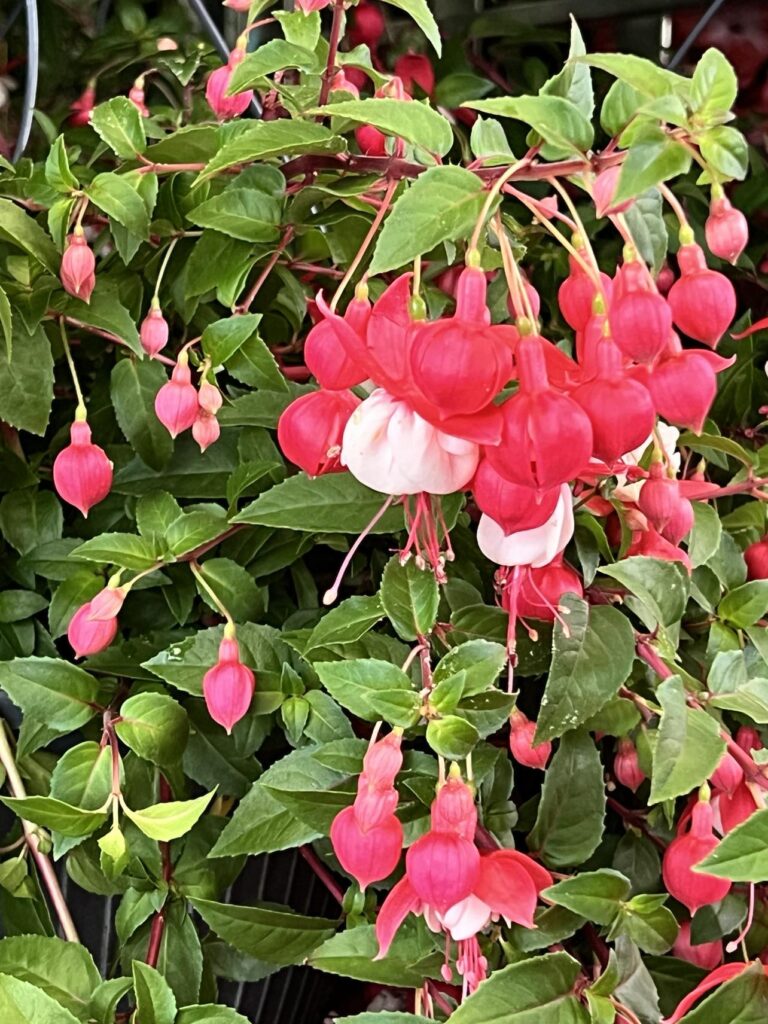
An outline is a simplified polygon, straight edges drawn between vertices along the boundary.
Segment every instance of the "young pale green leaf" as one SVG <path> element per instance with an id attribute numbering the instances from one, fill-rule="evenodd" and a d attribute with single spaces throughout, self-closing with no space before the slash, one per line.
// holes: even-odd
<path id="1" fill-rule="evenodd" d="M 425 103 L 413 100 L 409 101 L 384 98 L 373 98 L 360 100 L 347 100 L 312 109 L 309 113 L 331 115 L 358 123 L 372 125 L 388 135 L 401 138 L 437 156 L 444 156 L 452 146 L 453 134 L 449 122 L 439 113 Z"/>
<path id="2" fill-rule="evenodd" d="M 662 708 L 661 720 L 653 753 L 653 769 L 649 803 L 658 803 L 688 793 L 710 777 L 725 752 L 725 743 L 720 737 L 718 723 L 703 710 L 687 707 L 683 683 L 679 676 L 672 676 L 661 683 L 657 690 L 657 696 Z"/>
<path id="3" fill-rule="evenodd" d="M 638 196 L 624 213 L 634 241 L 643 259 L 652 266 L 654 273 L 658 273 L 662 266 L 666 257 L 668 248 L 668 232 L 663 216 L 663 205 L 660 192 L 653 188 Z"/>
<path id="4" fill-rule="evenodd" d="M 597 871 L 582 873 L 560 882 L 543 891 L 545 899 L 565 907 L 572 912 L 600 925 L 610 925 L 619 912 L 622 903 L 628 899 L 630 894 L 630 881 L 617 871 L 602 869 Z"/>
<path id="5" fill-rule="evenodd" d="M 469 236 L 482 210 L 487 193 L 480 179 L 472 172 L 456 166 L 446 165 L 428 169 L 398 198 L 379 233 L 369 271 L 373 275 L 401 267 L 440 244 Z"/>
<path id="6" fill-rule="evenodd" d="M 504 645 L 485 640 L 480 639 L 468 641 L 453 648 L 436 665 L 433 674 L 433 681 L 436 688 L 461 672 L 463 677 L 461 691 L 464 698 L 487 691 L 492 687 L 507 661 L 507 653 Z"/>
<path id="7" fill-rule="evenodd" d="M 88 835 L 100 826 L 105 818 L 106 808 L 91 811 L 70 805 L 54 798 L 41 796 L 30 796 L 21 798 L 0 798 L 13 812 L 23 819 L 56 831 L 66 836 L 78 837 Z"/>
<path id="8" fill-rule="evenodd" d="M 708 703 L 714 707 L 733 711 L 747 716 L 758 724 L 768 724 L 768 678 L 756 677 L 742 682 L 734 680 L 735 685 L 729 687 L 710 696 Z M 740 654 L 742 652 L 721 652 L 717 657 L 721 657 L 726 653 Z"/>
<path id="9" fill-rule="evenodd" d="M 173 451 L 173 441 L 167 430 L 159 421 L 154 411 L 154 400 L 158 390 L 167 382 L 167 376 L 161 364 L 154 360 L 121 359 L 114 366 L 111 376 L 111 399 L 121 431 L 143 461 L 152 469 L 160 471 L 168 461 Z"/>
<path id="10" fill-rule="evenodd" d="M 175 1020 L 175 1024 L 249 1024 L 247 1019 L 228 1006 L 213 1004 L 202 1004 L 183 1007 L 179 1012 Z"/>
<path id="11" fill-rule="evenodd" d="M 91 539 L 78 546 L 72 553 L 73 558 L 105 564 L 116 565 L 126 569 L 141 571 L 150 567 L 158 561 L 158 554 L 151 544 L 144 538 L 129 533 L 105 533 Z"/>
<path id="12" fill-rule="evenodd" d="M 353 596 L 326 613 L 312 631 L 304 649 L 305 655 L 315 649 L 332 644 L 344 644 L 356 642 L 384 617 L 385 613 L 379 594 L 371 596 Z"/>
<path id="13" fill-rule="evenodd" d="M 39 326 L 30 334 L 21 318 L 15 317 L 12 322 L 11 343 L 0 349 L 0 418 L 10 425 L 37 435 L 44 434 L 48 424 L 53 395 L 53 361 L 50 344 L 42 328 Z M 0 204 L 0 238 L 3 232 L 2 221 L 3 211 Z"/>
<path id="14" fill-rule="evenodd" d="M 0 239 L 26 252 L 46 269 L 55 275 L 58 273 L 60 259 L 55 247 L 49 236 L 31 216 L 9 199 L 0 198 Z"/>
<path id="15" fill-rule="evenodd" d="M 78 1024 L 78 1019 L 59 1002 L 40 988 L 19 977 L 4 973 L 0 975 L 0 1019 L 6 1024 Z"/>
<path id="16" fill-rule="evenodd" d="M 298 9 L 292 12 L 275 11 L 274 16 L 279 23 L 286 41 L 295 45 L 301 46 L 309 50 L 314 50 L 319 42 L 322 25 L 319 11 L 304 12 Z"/>
<path id="17" fill-rule="evenodd" d="M 6 358 L 9 362 L 12 358 L 13 328 L 13 314 L 7 294 L 4 289 L 0 286 L 0 326 L 5 340 L 6 352 Z"/>
<path id="18" fill-rule="evenodd" d="M 163 976 L 148 964 L 135 960 L 132 964 L 133 987 L 136 1003 L 136 1019 L 143 1024 L 174 1024 L 177 1011 L 176 1001 L 172 990 Z"/>
<path id="19" fill-rule="evenodd" d="M 82 945 L 47 936 L 30 934 L 10 936 L 0 940 L 0 974 L 10 976 L 43 992 L 65 1010 L 81 1019 L 87 1019 L 87 1009 L 92 990 L 100 983 L 100 975 L 88 950 Z M 25 1008 L 32 1009 L 27 1003 L 22 1003 Z M 4 1022 L 9 1019 L 2 1015 Z"/>
<path id="20" fill-rule="evenodd" d="M 239 132 L 222 145 L 197 178 L 196 185 L 233 165 L 305 153 L 334 153 L 344 149 L 344 141 L 321 125 L 308 121 L 287 121 L 275 120 L 244 124 Z"/>
<path id="21" fill-rule="evenodd" d="M 689 577 L 684 568 L 677 564 L 643 556 L 633 556 L 607 566 L 601 566 L 599 571 L 617 580 L 636 596 L 655 622 L 668 626 L 678 622 L 682 616 L 688 599 Z"/>
<path id="22" fill-rule="evenodd" d="M 569 100 L 577 106 L 587 119 L 591 120 L 594 112 L 594 94 L 589 66 L 576 60 L 587 53 L 581 31 L 572 13 L 571 16 L 570 43 L 567 63 L 563 68 L 543 85 L 539 91 L 540 95 L 555 95 Z"/>
<path id="23" fill-rule="evenodd" d="M 430 41 L 438 56 L 442 54 L 442 47 L 440 31 L 428 4 L 427 0 L 383 0 L 387 3 L 400 9 L 410 16 Z"/>
<path id="24" fill-rule="evenodd" d="M 313 479 L 300 472 L 265 492 L 233 518 L 231 522 L 268 526 L 307 532 L 330 531 L 354 534 L 361 532 L 382 508 L 384 501 L 383 495 L 365 487 L 348 474 L 328 474 Z M 397 532 L 403 528 L 402 510 L 390 507 L 371 529 L 372 534 Z"/>
<path id="25" fill-rule="evenodd" d="M 77 179 L 71 172 L 67 155 L 64 137 L 59 135 L 50 150 L 45 163 L 45 174 L 48 184 L 57 191 L 67 193 L 78 188 L 79 184 Z"/>
<path id="26" fill-rule="evenodd" d="M 213 367 L 227 363 L 235 354 L 255 333 L 261 320 L 261 314 L 243 314 L 222 319 L 210 324 L 204 329 L 201 339 L 202 350 L 211 360 Z"/>
<path id="27" fill-rule="evenodd" d="M 701 871 L 737 882 L 759 882 L 768 876 L 768 808 L 757 811 L 726 835 L 712 852 L 696 869 Z"/>
<path id="28" fill-rule="evenodd" d="M 718 615 L 740 628 L 752 626 L 768 612 L 768 580 L 752 580 L 733 590 L 724 596 L 718 607 Z"/>
<path id="29" fill-rule="evenodd" d="M 431 749 L 441 756 L 451 760 L 460 760 L 467 757 L 473 750 L 480 738 L 479 732 L 469 721 L 455 715 L 447 715 L 438 719 L 431 719 L 427 725 L 426 738 Z"/>
<path id="30" fill-rule="evenodd" d="M 132 989 L 132 978 L 117 977 L 100 982 L 92 993 L 88 1008 L 91 1018 L 98 1024 L 114 1024 L 114 1019 L 119 1001 Z"/>
<path id="31" fill-rule="evenodd" d="M 659 128 L 651 126 L 634 138 L 622 165 L 614 201 L 619 202 L 634 198 L 649 189 L 678 175 L 686 173 L 690 166 L 691 156 L 685 147 L 671 138 Z"/>
<path id="32" fill-rule="evenodd" d="M 701 134 L 698 141 L 702 155 L 716 177 L 723 180 L 733 179 L 742 180 L 746 175 L 748 167 L 748 147 L 744 135 L 736 129 L 726 126 L 719 126 Z"/>
<path id="33" fill-rule="evenodd" d="M 191 800 L 181 801 L 171 801 L 154 805 L 137 810 L 132 810 L 123 804 L 123 809 L 131 821 L 149 838 L 159 841 L 168 841 L 179 838 L 189 832 L 202 815 L 213 796 L 213 791 Z"/>
<path id="34" fill-rule="evenodd" d="M 728 115 L 736 99 L 738 91 L 738 80 L 733 67 L 721 51 L 714 48 L 708 48 L 696 65 L 691 83 L 691 106 L 698 118 L 710 119 L 723 118 Z"/>
<path id="35" fill-rule="evenodd" d="M 722 532 L 721 521 L 717 511 L 714 507 L 703 502 L 696 501 L 691 504 L 694 512 L 694 526 L 688 541 L 688 550 L 691 563 L 694 567 L 705 564 L 719 549 Z"/>
<path id="36" fill-rule="evenodd" d="M 236 949 L 269 963 L 285 965 L 301 962 L 336 931 L 336 922 L 328 919 L 302 916 L 293 912 L 288 908 L 279 911 L 274 905 L 239 906 L 192 898 L 191 903 L 209 927 L 218 935 Z"/>
<path id="37" fill-rule="evenodd" d="M 574 103 L 561 97 L 541 95 L 497 98 L 468 102 L 463 105 L 494 116 L 514 118 L 529 125 L 548 143 L 567 151 L 583 153 L 591 147 L 594 134 L 591 123 Z"/>
<path id="38" fill-rule="evenodd" d="M 631 54 L 594 53 L 574 58 L 607 72 L 645 96 L 653 98 L 665 96 L 669 94 L 677 95 L 684 99 L 688 97 L 690 90 L 690 80 L 671 71 L 661 68 L 656 62 Z"/>
<path id="39" fill-rule="evenodd" d="M 86 741 L 67 750 L 58 760 L 51 776 L 50 795 L 58 800 L 89 810 L 95 810 L 103 806 L 109 797 L 111 790 L 111 752 L 108 746 L 102 747 L 95 741 Z"/>
<path id="40" fill-rule="evenodd" d="M 634 632 L 628 618 L 615 608 L 600 606 L 592 608 L 584 601 L 574 595 L 565 595 L 560 602 L 564 610 L 566 634 L 562 623 L 556 622 L 553 633 L 553 657 L 538 718 L 536 741 L 541 742 L 552 739 L 584 723 L 615 695 L 629 675 L 634 659 Z"/>
<path id="41" fill-rule="evenodd" d="M 189 722 L 185 711 L 177 702 L 167 695 L 151 692 L 134 694 L 124 702 L 120 711 L 120 721 L 114 726 L 119 738 L 140 757 L 161 766 L 173 765 L 182 758 L 189 734 Z"/>
<path id="42" fill-rule="evenodd" d="M 513 162 L 514 156 L 505 132 L 500 122 L 492 118 L 484 118 L 477 116 L 470 135 L 470 145 L 473 153 L 477 158 L 481 158 L 486 165 L 501 164 L 507 164 Z"/>
<path id="43" fill-rule="evenodd" d="M 59 659 L 46 657 L 28 657 L 0 663 L 0 685 L 14 703 L 27 715 L 59 732 L 69 732 L 87 723 L 96 712 L 94 705 L 98 695 L 99 687 L 96 680 L 81 668 Z"/>
<path id="44" fill-rule="evenodd" d="M 147 238 L 149 227 L 149 218 L 146 206 L 136 189 L 126 178 L 111 172 L 106 172 L 96 176 L 85 191 L 90 201 L 97 207 L 132 233 L 143 239 Z"/>
<path id="45" fill-rule="evenodd" d="M 308 72 L 319 72 L 322 68 L 315 53 L 311 49 L 280 39 L 274 39 L 264 43 L 248 55 L 235 68 L 228 86 L 227 96 L 252 88 L 266 86 L 264 80 L 267 76 L 289 68 L 295 68 Z"/>
<path id="46" fill-rule="evenodd" d="M 436 621 L 439 599 L 438 587 L 433 572 L 419 568 L 413 558 L 402 564 L 399 555 L 394 555 L 384 569 L 380 592 L 381 602 L 386 613 L 399 636 L 406 641 L 413 641 L 430 633 Z"/>
<path id="47" fill-rule="evenodd" d="M 482 984 L 474 994 L 464 1001 L 452 1015 L 452 1024 L 487 1024 L 490 1020 L 496 1024 L 527 1024 L 546 1020 L 546 1024 L 588 1024 L 589 1016 L 573 991 L 580 969 L 578 962 L 562 951 L 535 957 L 497 970 Z"/>
<path id="48" fill-rule="evenodd" d="M 146 148 L 146 137 L 141 116 L 137 108 L 127 97 L 117 96 L 93 108 L 90 125 L 108 146 L 122 159 L 133 159 Z"/>
<path id="49" fill-rule="evenodd" d="M 415 723 L 420 705 L 420 699 L 408 676 L 394 664 L 374 659 L 359 659 L 361 660 L 316 663 L 315 668 L 321 681 L 332 697 L 358 717 L 368 721 L 375 721 L 382 718 L 394 726 L 409 727 Z"/>
<path id="50" fill-rule="evenodd" d="M 231 237 L 246 241 L 266 243 L 276 240 L 279 234 L 281 206 L 275 199 L 256 189 L 230 188 L 219 195 L 206 200 L 187 214 L 192 223 L 221 232 Z"/>
<path id="51" fill-rule="evenodd" d="M 599 845 L 604 830 L 605 798 L 602 763 L 592 737 L 584 730 L 574 730 L 564 735 L 547 771 L 535 825 L 529 837 L 529 847 L 540 852 L 545 862 L 554 867 L 579 864 L 588 859 Z"/>

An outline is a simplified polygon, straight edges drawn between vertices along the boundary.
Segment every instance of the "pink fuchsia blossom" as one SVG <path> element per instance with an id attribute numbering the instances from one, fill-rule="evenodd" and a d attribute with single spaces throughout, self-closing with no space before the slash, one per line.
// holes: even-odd
<path id="1" fill-rule="evenodd" d="M 229 735 L 234 725 L 248 712 L 255 688 L 255 677 L 253 671 L 240 660 L 239 647 L 232 627 L 228 626 L 220 643 L 217 663 L 205 673 L 203 680 L 203 694 L 208 711 L 212 719 L 225 728 Z"/>
<path id="2" fill-rule="evenodd" d="M 57 455 L 53 467 L 53 480 L 56 491 L 62 499 L 77 508 L 87 517 L 90 508 L 104 499 L 110 492 L 113 475 L 113 465 L 102 448 L 92 443 L 90 428 L 85 420 L 76 420 L 70 427 L 70 444 Z"/>

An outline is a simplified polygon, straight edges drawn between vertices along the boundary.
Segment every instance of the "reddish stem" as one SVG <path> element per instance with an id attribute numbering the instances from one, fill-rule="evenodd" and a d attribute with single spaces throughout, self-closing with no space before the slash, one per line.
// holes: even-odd
<path id="1" fill-rule="evenodd" d="M 309 865 L 313 871 L 336 901 L 341 905 L 343 904 L 344 895 L 342 890 L 326 866 L 322 863 L 313 849 L 310 845 L 306 844 L 299 847 L 300 854 Z"/>
<path id="2" fill-rule="evenodd" d="M 336 71 L 336 60 L 340 38 L 344 7 L 344 0 L 334 0 L 333 17 L 329 37 L 329 47 L 326 65 L 322 78 L 321 90 L 319 96 L 318 105 L 323 106 L 327 103 L 330 93 L 332 81 Z"/>
<path id="3" fill-rule="evenodd" d="M 256 296 L 293 237 L 294 229 L 292 225 L 288 225 L 275 251 L 273 252 L 263 270 L 243 300 L 235 309 L 235 314 L 242 315 L 247 313 Z"/>

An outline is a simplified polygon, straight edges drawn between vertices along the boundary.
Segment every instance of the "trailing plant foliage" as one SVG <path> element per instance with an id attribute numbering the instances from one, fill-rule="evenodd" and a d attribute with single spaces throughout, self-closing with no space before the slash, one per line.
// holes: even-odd
<path id="1" fill-rule="evenodd" d="M 107 71 L 86 85 L 42 158 L 0 167 L 0 394 L 4 594 L 0 595 L 0 676 L 6 720 L 0 738 L 8 826 L 0 866 L 0 1006 L 23 1007 L 24 1020 L 176 1022 L 243 1020 L 215 1000 L 215 977 L 243 980 L 295 964 L 399 990 L 413 1020 L 587 1022 L 750 1022 L 766 1012 L 768 824 L 762 731 L 768 720 L 767 450 L 762 443 L 766 344 L 733 286 L 753 274 L 746 219 L 725 193 L 748 173 L 747 142 L 730 122 L 737 78 L 722 54 L 709 49 L 688 78 L 627 55 L 588 53 L 574 23 L 567 62 L 532 95 L 506 95 L 449 52 L 424 0 L 389 0 L 387 11 L 364 1 L 298 0 L 293 13 L 229 0 L 246 14 L 228 62 L 161 37 L 126 94 L 103 98 Z M 339 907 L 322 919 L 256 899 L 235 906 L 224 897 L 249 856 L 299 847 Z M 52 862 L 85 890 L 116 900 L 120 955 L 103 978 L 79 938 Z M 407 15 L 424 35 L 422 49 L 383 63 L 385 17 Z M 266 20 L 278 34 L 249 50 L 249 34 Z M 385 1012 L 354 1017 L 361 1024 L 409 1019 Z"/>

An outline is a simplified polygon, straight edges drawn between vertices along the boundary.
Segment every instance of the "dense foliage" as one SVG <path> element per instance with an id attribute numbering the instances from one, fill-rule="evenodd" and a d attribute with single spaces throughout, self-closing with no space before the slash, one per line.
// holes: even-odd
<path id="1" fill-rule="evenodd" d="M 0 528 L 3 534 L 0 639 L 5 835 L 0 870 L 0 1005 L 12 1021 L 148 1022 L 233 1024 L 244 1018 L 217 1001 L 216 979 L 252 980 L 294 964 L 399 990 L 400 1009 L 353 1017 L 362 1024 L 411 1020 L 589 1022 L 746 1024 L 768 1013 L 768 816 L 762 728 L 768 724 L 768 609 L 766 333 L 750 326 L 759 280 L 746 217 L 764 190 L 762 158 L 731 123 L 738 82 L 728 60 L 710 48 L 688 78 L 632 56 L 588 52 L 574 23 L 566 63 L 525 95 L 452 43 L 440 60 L 441 36 L 425 0 L 387 0 L 386 16 L 414 19 L 385 42 L 385 10 L 365 0 L 297 0 L 294 13 L 232 0 L 242 32 L 224 64 L 167 15 L 148 25 L 139 7 L 121 6 L 122 31 L 97 39 L 82 57 L 81 95 L 65 112 L 51 95 L 47 153 L 0 165 Z M 236 906 L 226 895 L 251 856 L 299 848 L 339 908 L 317 918 L 253 897 Z M 81 888 L 115 902 L 119 951 L 103 978 L 79 937 L 54 862 Z M 277 34 L 249 49 L 253 27 Z"/>

